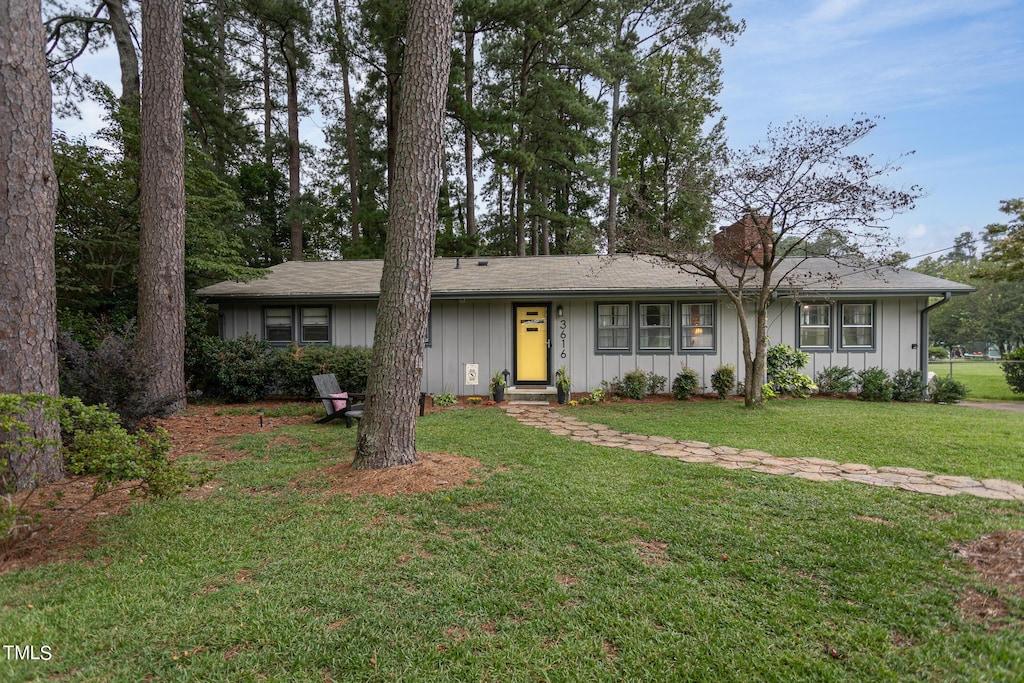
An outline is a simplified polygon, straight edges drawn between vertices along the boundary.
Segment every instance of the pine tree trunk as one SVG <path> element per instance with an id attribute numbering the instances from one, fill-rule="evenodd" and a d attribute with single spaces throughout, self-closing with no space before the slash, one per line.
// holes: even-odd
<path id="1" fill-rule="evenodd" d="M 621 80 L 617 80 L 613 85 L 612 92 L 609 158 L 609 187 L 608 210 L 606 229 L 607 252 L 610 256 L 616 253 L 617 241 L 618 181 L 619 149 L 619 135 L 618 122 L 620 103 Z"/>
<path id="2" fill-rule="evenodd" d="M 109 24 L 117 50 L 120 68 L 122 89 L 120 100 L 122 106 L 127 106 L 137 110 L 140 91 L 140 71 L 138 58 L 133 41 L 131 25 L 126 16 L 123 5 L 122 0 L 105 0 L 108 16 Z"/>
<path id="3" fill-rule="evenodd" d="M 265 27 L 261 26 L 261 42 L 263 101 L 263 125 L 264 163 L 269 171 L 274 165 L 272 142 L 273 124 L 273 104 L 271 88 L 270 54 L 267 31 Z M 273 202 L 272 190 L 268 190 L 268 204 Z"/>
<path id="4" fill-rule="evenodd" d="M 471 238 L 475 236 L 477 232 L 475 208 L 474 146 L 474 139 L 472 125 L 474 98 L 475 64 L 475 45 L 476 29 L 474 25 L 466 27 L 464 44 L 465 50 L 464 82 L 466 109 L 464 139 L 465 178 L 466 188 L 466 235 Z"/>
<path id="5" fill-rule="evenodd" d="M 185 225 L 183 107 L 183 54 L 182 31 L 183 0 L 146 0 L 142 6 L 142 41 L 144 70 L 141 118 L 141 213 L 137 344 L 141 360 L 149 373 L 149 398 L 159 404 L 168 403 L 167 412 L 181 410 L 185 404 L 184 359 L 184 249 Z"/>
<path id="6" fill-rule="evenodd" d="M 39 393 L 58 396 L 56 341 L 56 300 L 54 250 L 57 191 L 51 148 L 51 91 L 44 58 L 44 39 L 39 0 L 5 0 L 0 6 L 0 106 L 0 263 L 4 264 L 0 274 L 0 393 Z M 55 445 L 32 451 L 15 450 L 4 455 L 9 461 L 7 474 L 0 470 L 0 491 L 12 484 L 19 490 L 61 479 L 64 474 L 58 448 L 60 433 L 56 420 L 46 420 L 39 409 L 19 417 L 30 425 L 34 437 L 50 441 Z"/>
<path id="7" fill-rule="evenodd" d="M 437 222 L 437 210 L 443 150 L 443 119 L 451 57 L 453 0 L 411 0 L 401 87 L 396 155 L 395 182 L 389 197 L 390 223 L 386 239 L 384 264 L 364 418 L 360 421 L 353 467 L 363 469 L 380 468 L 416 462 L 415 431 L 430 302 L 430 282 Z"/>
<path id="8" fill-rule="evenodd" d="M 290 261 L 303 261 L 303 225 L 299 214 L 300 184 L 300 147 L 298 109 L 297 67 L 294 28 L 289 24 L 283 38 L 283 53 L 286 69 L 289 166 L 290 249 Z"/>
<path id="9" fill-rule="evenodd" d="M 349 190 L 351 208 L 350 235 L 353 245 L 360 241 L 359 206 L 359 189 L 360 167 L 356 138 L 354 109 L 351 94 L 348 42 L 345 32 L 344 14 L 339 0 L 334 0 L 334 7 L 339 59 L 343 82 L 343 100 L 348 168 Z"/>

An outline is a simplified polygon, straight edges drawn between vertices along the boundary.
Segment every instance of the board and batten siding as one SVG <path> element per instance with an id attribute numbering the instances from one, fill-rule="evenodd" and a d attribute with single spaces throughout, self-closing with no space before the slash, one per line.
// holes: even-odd
<path id="1" fill-rule="evenodd" d="M 744 381 L 740 321 L 728 299 L 709 295 L 685 297 L 550 299 L 550 381 L 559 367 L 565 365 L 575 392 L 589 391 L 638 368 L 666 377 L 666 392 L 682 367 L 694 368 L 704 389 L 710 391 L 710 376 L 718 366 L 729 363 L 737 367 L 737 381 Z M 548 301 L 540 296 L 525 300 L 436 300 L 432 303 L 430 344 L 425 350 L 422 389 L 429 393 L 450 392 L 463 395 L 488 395 L 490 378 L 495 371 L 514 371 L 513 308 L 517 303 Z M 919 369 L 918 337 L 921 312 L 928 302 L 924 297 L 851 299 L 847 301 L 875 303 L 876 346 L 870 351 L 845 351 L 834 342 L 832 351 L 810 351 L 810 361 L 804 372 L 811 376 L 830 366 L 850 366 L 856 371 L 878 365 L 891 373 L 901 369 Z M 376 301 L 317 302 L 311 301 L 271 305 L 331 306 L 331 343 L 337 346 L 372 346 Z M 715 303 L 716 346 L 713 352 L 679 352 L 680 303 Z M 638 303 L 672 303 L 672 353 L 647 353 L 637 349 Z M 621 354 L 596 352 L 597 303 L 629 303 L 631 320 L 631 351 Z M 263 337 L 263 304 L 221 304 L 222 336 L 229 339 L 249 334 Z M 768 334 L 771 342 L 797 346 L 798 306 L 792 299 L 778 299 L 768 310 Z M 478 385 L 466 385 L 466 364 L 479 366 Z M 833 300 L 835 326 L 839 325 L 839 300 Z M 555 314 L 560 305 L 564 311 L 561 319 Z M 833 328 L 833 341 L 839 333 Z"/>

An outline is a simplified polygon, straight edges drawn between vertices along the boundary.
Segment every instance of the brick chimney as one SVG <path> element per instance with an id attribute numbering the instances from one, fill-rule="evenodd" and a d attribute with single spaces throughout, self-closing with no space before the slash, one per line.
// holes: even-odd
<path id="1" fill-rule="evenodd" d="M 763 265 L 766 255 L 771 258 L 773 248 L 771 219 L 750 213 L 713 236 L 714 251 L 725 258 L 746 265 Z"/>

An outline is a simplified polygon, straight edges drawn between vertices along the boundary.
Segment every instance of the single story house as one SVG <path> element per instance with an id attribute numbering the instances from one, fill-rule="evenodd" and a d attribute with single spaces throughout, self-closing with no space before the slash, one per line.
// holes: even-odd
<path id="1" fill-rule="evenodd" d="M 733 364 L 742 383 L 743 365 L 738 313 L 723 293 L 709 280 L 684 272 L 653 257 L 582 255 L 570 256 L 478 258 L 438 258 L 433 262 L 430 324 L 424 359 L 423 392 L 488 395 L 488 381 L 495 371 L 508 371 L 510 387 L 552 387 L 557 368 L 566 366 L 574 391 L 587 391 L 637 368 L 667 377 L 669 384 L 683 365 L 695 369 L 706 387 L 718 365 Z M 974 291 L 969 286 L 902 269 L 868 264 L 846 265 L 822 257 L 801 259 L 780 283 L 768 311 L 770 343 L 787 343 L 811 354 L 806 372 L 812 376 L 828 366 L 881 367 L 891 372 L 901 369 L 926 370 L 928 345 L 927 318 L 931 297 L 948 298 Z M 199 290 L 200 296 L 219 307 L 223 338 L 253 335 L 275 344 L 332 344 L 338 346 L 372 346 L 382 264 L 380 260 L 286 262 L 266 270 L 266 278 L 245 282 L 226 281 Z"/>

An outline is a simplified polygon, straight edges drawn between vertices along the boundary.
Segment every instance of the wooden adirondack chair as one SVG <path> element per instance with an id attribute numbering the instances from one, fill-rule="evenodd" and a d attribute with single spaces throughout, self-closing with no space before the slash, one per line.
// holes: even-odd
<path id="1" fill-rule="evenodd" d="M 351 428 L 353 420 L 362 419 L 364 404 L 355 402 L 355 397 L 363 395 L 343 391 L 340 387 L 334 374 L 322 374 L 313 376 L 313 380 L 317 389 L 318 396 L 323 402 L 328 415 L 316 421 L 319 423 L 326 423 L 338 418 L 345 418 L 347 428 Z"/>

